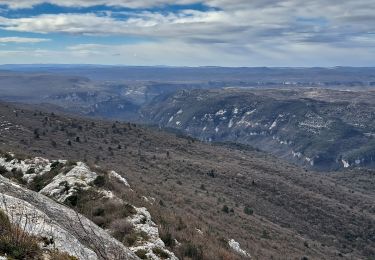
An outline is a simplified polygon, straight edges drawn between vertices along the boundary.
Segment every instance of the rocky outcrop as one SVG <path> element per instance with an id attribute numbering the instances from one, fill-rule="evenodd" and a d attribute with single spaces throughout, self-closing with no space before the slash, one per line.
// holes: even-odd
<path id="1" fill-rule="evenodd" d="M 54 246 L 61 251 L 66 252 L 80 259 L 137 259 L 137 257 L 127 248 L 89 220 L 75 211 L 52 200 L 41 194 L 31 191 L 20 186 L 1 176 L 0 177 L 0 206 L 6 213 L 9 217 L 11 221 L 24 227 L 26 231 L 38 236 L 45 237 L 54 241 Z"/>
<path id="2" fill-rule="evenodd" d="M 32 181 L 36 176 L 44 174 L 51 170 L 51 166 L 52 162 L 45 158 L 37 157 L 31 159 L 27 159 L 21 160 L 16 158 L 11 154 L 6 154 L 7 157 L 0 157 L 0 165 L 4 167 L 9 171 L 18 171 L 23 174 L 22 178 L 28 183 Z M 66 161 L 61 160 L 61 163 L 66 163 Z"/>
<path id="3" fill-rule="evenodd" d="M 140 241 L 130 248 L 134 252 L 141 250 L 145 250 L 146 254 L 149 259 L 158 260 L 161 258 L 155 253 L 155 249 L 162 250 L 165 255 L 164 259 L 177 260 L 179 259 L 171 252 L 165 248 L 164 242 L 160 239 L 159 235 L 158 226 L 151 220 L 151 215 L 146 208 L 135 208 L 137 212 L 136 214 L 128 218 L 129 222 L 133 224 L 136 231 L 139 232 L 143 232 L 147 237 L 147 241 Z"/>
<path id="4" fill-rule="evenodd" d="M 0 183 L 1 183 L 0 194 L 2 198 L 0 208 L 4 209 L 14 223 L 25 227 L 27 233 L 54 240 L 53 246 L 80 259 L 99 259 L 103 258 L 110 259 L 129 259 L 123 257 L 125 252 L 134 257 L 130 252 L 137 253 L 141 252 L 149 258 L 154 260 L 165 259 L 178 260 L 172 251 L 168 250 L 159 235 L 158 227 L 152 220 L 151 215 L 146 208 L 139 208 L 129 205 L 134 209 L 135 213 L 126 219 L 133 226 L 137 239 L 131 247 L 127 248 L 89 220 L 62 204 L 67 202 L 70 198 L 79 196 L 83 192 L 91 190 L 101 197 L 109 200 L 116 201 L 122 205 L 127 205 L 128 202 L 119 197 L 111 190 L 104 188 L 100 188 L 94 184 L 100 178 L 108 178 L 113 181 L 122 184 L 124 189 L 132 190 L 126 179 L 118 173 L 114 171 L 105 172 L 101 170 L 100 174 L 90 169 L 88 165 L 82 162 L 68 162 L 64 160 L 50 161 L 44 158 L 37 158 L 21 160 L 12 154 L 8 153 L 0 158 L 0 165 L 9 173 L 5 175 L 14 178 L 15 171 L 19 172 L 19 176 L 29 187 L 39 177 L 45 180 L 40 188 L 39 193 L 33 192 L 1 176 Z M 104 243 L 99 242 L 104 238 L 110 242 Z M 106 230 L 111 234 L 112 230 Z M 58 215 L 60 210 L 62 214 Z"/>
<path id="5" fill-rule="evenodd" d="M 228 244 L 231 249 L 240 255 L 246 258 L 251 258 L 251 255 L 246 251 L 241 248 L 239 243 L 233 239 L 232 239 L 228 241 Z"/>
<path id="6" fill-rule="evenodd" d="M 55 198 L 58 202 L 63 202 L 69 197 L 77 193 L 79 189 L 87 189 L 91 186 L 89 184 L 93 182 L 98 176 L 95 172 L 91 171 L 89 167 L 85 164 L 79 161 L 71 170 L 66 173 L 63 172 L 58 174 L 51 182 L 40 191 L 43 194 Z"/>

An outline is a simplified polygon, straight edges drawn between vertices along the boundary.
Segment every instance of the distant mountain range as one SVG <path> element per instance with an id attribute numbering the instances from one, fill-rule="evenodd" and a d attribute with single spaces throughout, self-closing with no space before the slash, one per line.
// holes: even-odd
<path id="1" fill-rule="evenodd" d="M 362 87 L 375 86 L 375 67 L 369 67 L 359 68 L 355 67 L 309 68 L 292 68 L 244 67 L 235 68 L 227 67 L 177 67 L 159 66 L 153 67 L 89 65 L 1 65 L 0 69 L 24 72 L 44 72 L 87 77 L 93 80 L 106 81 L 147 81 L 170 82 L 196 82 L 210 84 L 214 87 L 237 86 L 251 87 L 274 86 L 278 87 L 287 86 L 322 86 L 335 87 L 339 86 L 344 87 Z"/>
<path id="2" fill-rule="evenodd" d="M 375 149 L 374 103 L 375 97 L 372 85 L 375 80 L 375 68 L 351 68 L 347 67 L 327 68 L 232 68 L 210 67 L 193 68 L 165 67 L 122 67 L 118 66 L 74 65 L 11 65 L 3 67 L 14 71 L 0 71 L 0 99 L 7 101 L 39 104 L 51 110 L 101 118 L 133 121 L 173 129 L 208 142 L 234 142 L 253 146 L 309 168 L 321 170 L 334 170 L 351 167 L 374 167 Z"/>

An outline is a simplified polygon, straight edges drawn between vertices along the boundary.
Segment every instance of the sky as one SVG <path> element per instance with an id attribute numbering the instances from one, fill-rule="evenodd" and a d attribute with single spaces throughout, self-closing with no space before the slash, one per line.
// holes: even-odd
<path id="1" fill-rule="evenodd" d="M 0 64 L 52 64 L 94 64 L 150 66 L 155 65 L 184 66 L 249 66 L 292 67 L 375 66 L 375 0 L 181 0 L 0 0 Z"/>

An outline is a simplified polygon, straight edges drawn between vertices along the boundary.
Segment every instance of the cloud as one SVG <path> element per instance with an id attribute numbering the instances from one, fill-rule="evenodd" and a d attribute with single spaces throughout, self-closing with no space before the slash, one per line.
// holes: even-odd
<path id="1" fill-rule="evenodd" d="M 29 8 L 40 4 L 47 3 L 65 7 L 88 7 L 101 5 L 113 7 L 139 8 L 153 7 L 166 5 L 170 4 L 183 5 L 195 3 L 200 2 L 196 0 L 133 0 L 62 0 L 4 0 L 0 0 L 0 4 L 5 5 L 12 9 Z"/>
<path id="2" fill-rule="evenodd" d="M 276 44 L 270 41 L 262 44 L 257 44 L 251 43 L 244 45 L 240 45 L 233 49 L 233 44 L 211 44 L 187 43 L 176 40 L 170 40 L 166 41 L 134 43 L 130 44 L 108 45 L 110 44 L 84 44 L 72 45 L 60 50 L 37 49 L 27 48 L 16 50 L 0 50 L 0 58 L 3 63 L 19 63 L 19 59 L 24 63 L 62 63 L 93 64 L 97 63 L 104 64 L 149 65 L 159 65 L 166 64 L 174 66 L 205 66 L 209 65 L 216 66 L 298 66 L 329 66 L 345 65 L 350 66 L 361 66 L 373 64 L 373 56 L 369 55 L 368 50 L 361 48 L 353 48 L 351 52 L 344 48 L 339 48 L 323 44 L 293 44 L 289 45 L 281 44 Z"/>
<path id="3" fill-rule="evenodd" d="M 297 0 L 283 0 L 279 1 L 271 0 L 251 0 L 206 0 L 201 3 L 218 9 L 204 11 L 183 9 L 177 12 L 159 11 L 119 11 L 115 9 L 105 14 L 89 13 L 77 13 L 43 14 L 32 17 L 10 18 L 0 17 L 0 28 L 11 31 L 41 33 L 60 33 L 90 35 L 132 35 L 148 37 L 175 38 L 183 38 L 188 41 L 215 42 L 236 42 L 261 41 L 268 37 L 295 42 L 335 42 L 345 40 L 375 32 L 375 14 L 371 11 L 375 9 L 375 2 L 371 0 L 349 0 L 344 2 L 315 0 L 302 3 Z M 1 1 L 3 4 L 7 4 L 11 7 L 22 6 L 32 6 L 38 3 L 47 2 L 68 6 L 89 6 L 99 4 L 103 4 L 111 6 L 134 6 L 149 7 L 166 4 L 177 3 L 184 4 L 198 2 L 194 0 L 171 1 L 165 0 L 148 1 L 144 0 L 134 1 L 119 0 L 107 1 L 96 0 L 74 1 L 44 1 L 33 0 Z M 116 17 L 120 12 L 124 18 Z"/>
<path id="4" fill-rule="evenodd" d="M 50 39 L 40 38 L 35 38 L 17 37 L 0 37 L 0 43 L 37 43 L 50 41 Z"/>
<path id="5" fill-rule="evenodd" d="M 150 37 L 165 38 L 174 38 L 179 37 L 188 39 L 189 38 L 206 38 L 211 39 L 226 31 L 229 33 L 240 30 L 235 24 L 225 23 L 226 14 L 220 11 L 215 11 L 205 12 L 189 10 L 185 10 L 176 14 L 172 13 L 163 14 L 152 12 L 145 12 L 129 14 L 129 18 L 125 20 L 121 20 L 108 16 L 98 16 L 92 13 L 88 14 L 45 14 L 34 17 L 22 18 L 10 18 L 0 17 L 0 29 L 11 31 L 39 33 L 43 34 L 54 33 L 60 33 L 90 35 L 126 35 Z"/>
<path id="6" fill-rule="evenodd" d="M 103 44 L 75 45 L 59 52 L 48 53 L 57 56 L 61 54 L 74 61 L 77 56 L 98 60 L 118 62 L 127 57 L 133 62 L 136 53 L 137 62 L 152 63 L 151 58 L 163 59 L 151 51 L 163 53 L 169 49 L 176 54 L 167 61 L 168 55 L 164 55 L 164 63 L 161 59 L 155 64 L 176 64 L 178 56 L 182 62 L 201 64 L 205 63 L 215 65 L 214 61 L 221 64 L 256 65 L 267 65 L 262 61 L 267 61 L 269 65 L 282 63 L 300 65 L 304 63 L 317 65 L 319 59 L 325 64 L 341 65 L 347 61 L 353 63 L 362 60 L 367 66 L 375 57 L 375 0 L 314 0 L 308 1 L 290 0 L 160 0 L 24 0 L 0 0 L 0 4 L 17 12 L 17 8 L 30 8 L 42 3 L 48 3 L 66 7 L 78 7 L 70 13 L 58 13 L 54 14 L 42 13 L 27 17 L 17 16 L 8 17 L 0 15 L 0 29 L 20 33 L 57 34 L 87 36 L 96 36 L 109 41 L 113 36 L 126 38 L 135 37 L 143 40 L 134 44 L 112 46 Z M 80 13 L 79 7 L 88 7 L 97 5 L 105 6 L 100 12 Z M 187 4 L 197 3 L 207 8 L 191 10 Z M 172 4 L 182 5 L 177 9 L 168 8 Z M 109 52 L 112 58 L 105 57 L 104 52 Z M 135 8 L 130 10 L 122 8 Z M 35 50 L 38 54 L 41 50 Z"/>

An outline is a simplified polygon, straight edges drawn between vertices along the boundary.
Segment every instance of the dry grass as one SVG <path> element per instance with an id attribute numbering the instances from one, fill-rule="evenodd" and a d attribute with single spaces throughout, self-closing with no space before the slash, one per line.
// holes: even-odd
<path id="1" fill-rule="evenodd" d="M 6 214 L 0 209 L 0 255 L 6 255 L 10 259 L 42 260 L 48 257 L 47 259 L 62 260 L 77 260 L 77 258 L 73 257 L 66 253 L 59 252 L 58 250 L 44 250 L 40 248 L 40 243 L 43 243 L 42 239 L 28 234 L 19 226 L 10 222 Z"/>
<path id="2" fill-rule="evenodd" d="M 162 236 L 165 241 L 177 240 L 181 245 L 168 242 L 171 249 L 181 258 L 208 259 L 235 259 L 239 257 L 228 248 L 227 241 L 233 238 L 256 259 L 300 259 L 305 256 L 311 259 L 335 259 L 341 257 L 349 259 L 363 259 L 375 257 L 375 250 L 373 236 L 375 226 L 373 205 L 374 197 L 372 193 L 358 185 L 342 184 L 329 176 L 305 171 L 259 152 L 232 149 L 224 146 L 207 145 L 190 139 L 179 138 L 155 129 L 148 129 L 130 124 L 71 118 L 24 110 L 23 114 L 18 108 L 18 118 L 13 117 L 13 107 L 0 106 L 0 112 L 15 125 L 21 125 L 22 129 L 6 132 L 0 138 L 0 149 L 56 159 L 84 160 L 91 164 L 98 164 L 104 169 L 113 169 L 128 179 L 134 192 L 124 191 L 119 183 L 105 183 L 119 196 L 137 206 L 146 206 L 161 229 Z M 83 211 L 88 217 L 95 206 L 103 206 L 106 202 L 98 200 L 95 205 L 90 202 L 96 198 L 93 194 L 89 200 L 82 200 Z M 109 220 L 103 221 L 108 225 L 119 217 L 108 209 Z M 34 139 L 32 131 L 36 128 L 43 129 L 39 139 Z M 251 208 L 253 214 L 245 214 L 245 207 Z M 74 142 L 73 136 L 80 136 L 81 142 Z M 230 209 L 228 213 L 222 211 L 224 204 Z M 66 141 L 69 137 L 73 141 L 70 146 Z M 56 147 L 51 146 L 51 140 L 56 141 Z M 144 201 L 143 196 L 147 197 L 150 202 Z M 197 228 L 202 231 L 203 235 L 197 232 Z"/>
<path id="3" fill-rule="evenodd" d="M 42 253 L 39 247 L 37 238 L 29 235 L 26 233 L 19 227 L 15 225 L 11 224 L 8 218 L 4 212 L 0 210 L 0 254 L 5 255 L 5 254 L 12 258 L 19 259 L 37 259 L 41 257 Z"/>

